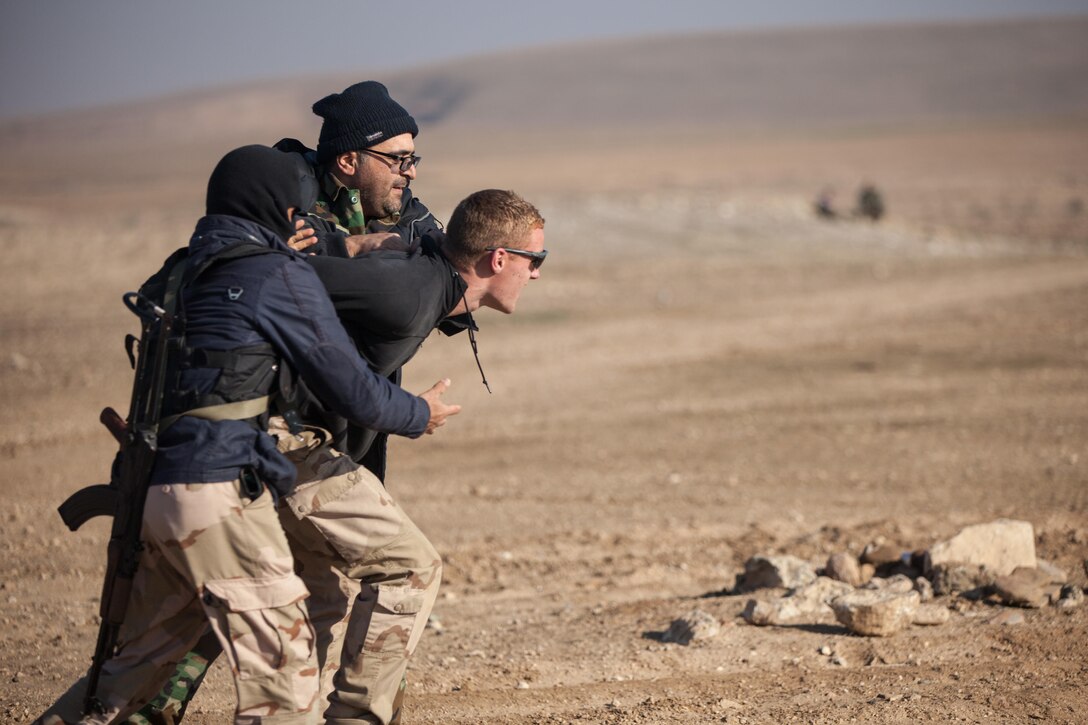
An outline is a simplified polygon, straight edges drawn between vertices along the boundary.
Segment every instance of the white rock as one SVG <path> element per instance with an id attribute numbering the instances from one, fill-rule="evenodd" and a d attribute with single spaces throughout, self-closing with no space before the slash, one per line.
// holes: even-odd
<path id="1" fill-rule="evenodd" d="M 983 566 L 998 575 L 1009 574 L 1019 566 L 1034 567 L 1036 562 L 1033 526 L 1029 522 L 1005 519 L 1001 519 L 993 522 L 966 527 L 951 539 L 934 545 L 926 552 L 925 567 L 927 572 L 937 565 L 956 562 Z"/>
<path id="2" fill-rule="evenodd" d="M 916 592 L 899 593 L 890 591 L 859 590 L 840 597 L 831 602 L 831 606 L 839 622 L 843 624 L 856 633 L 868 636 L 888 636 L 908 626 L 912 621 L 920 603 L 920 595 Z"/>

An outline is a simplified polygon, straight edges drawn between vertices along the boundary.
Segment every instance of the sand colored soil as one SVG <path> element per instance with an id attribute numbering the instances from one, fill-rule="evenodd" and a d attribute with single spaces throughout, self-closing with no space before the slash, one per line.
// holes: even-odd
<path id="1" fill-rule="evenodd" d="M 1088 133 L 1083 122 L 1056 121 L 924 125 L 875 131 L 728 134 L 711 128 L 662 129 L 671 146 L 617 133 L 612 144 L 509 133 L 476 136 L 437 129 L 419 143 L 427 162 L 415 188 L 442 217 L 464 193 L 483 186 L 515 187 L 547 216 L 548 262 L 512 317 L 480 313 L 480 355 L 495 394 L 480 385 L 467 340 L 432 337 L 408 370 L 407 388 L 421 390 L 445 374 L 465 412 L 432 439 L 394 443 L 388 486 L 440 549 L 446 562 L 444 589 L 410 671 L 407 723 L 610 723 L 1014 721 L 1079 722 L 1088 710 L 1088 608 L 1023 610 L 1021 623 L 1001 624 L 999 604 L 945 597 L 951 621 L 878 639 L 856 637 L 834 621 L 757 629 L 738 617 L 750 596 L 728 593 L 748 556 L 784 552 L 822 564 L 828 555 L 878 541 L 921 549 L 969 524 L 1010 516 L 1034 524 L 1038 554 L 1088 584 Z M 153 163 L 137 152 L 29 157 L 14 145 L 0 182 L 0 340 L 0 447 L 7 501 L 0 515 L 0 722 L 25 722 L 39 712 L 85 668 L 93 646 L 107 526 L 100 520 L 71 535 L 53 510 L 76 487 L 105 479 L 115 446 L 96 420 L 102 406 L 126 407 L 129 382 L 121 338 L 136 326 L 119 299 L 185 239 L 200 210 L 203 180 L 223 146 L 193 142 L 190 152 Z M 880 223 L 815 218 L 810 203 L 825 186 L 846 213 L 862 181 L 877 183 L 890 211 Z M 233 699 L 229 674 L 219 665 L 191 709 L 190 723 L 228 723 Z M 661 641 L 671 622 L 697 606 L 724 623 L 717 637 L 685 646 Z"/>

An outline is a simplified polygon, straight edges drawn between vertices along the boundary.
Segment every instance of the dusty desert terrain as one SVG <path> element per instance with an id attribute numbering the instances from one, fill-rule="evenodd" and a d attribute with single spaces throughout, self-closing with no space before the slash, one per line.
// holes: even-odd
<path id="1" fill-rule="evenodd" d="M 793 123 L 763 130 L 699 120 L 640 128 L 423 126 L 418 194 L 443 218 L 466 192 L 488 185 L 515 188 L 537 203 L 547 218 L 548 262 L 512 317 L 481 313 L 480 353 L 495 395 L 482 388 L 466 340 L 433 337 L 409 368 L 407 386 L 418 391 L 445 374 L 465 412 L 433 439 L 395 443 L 388 485 L 445 556 L 445 587 L 410 673 L 406 723 L 1011 722 L 1079 722 L 1088 710 L 1088 608 L 1024 610 L 1021 624 L 995 622 L 1004 606 L 945 596 L 950 622 L 875 639 L 855 636 L 833 620 L 779 627 L 750 627 L 739 616 L 751 594 L 731 594 L 735 577 L 753 554 L 789 553 L 822 565 L 828 555 L 882 540 L 908 550 L 926 547 L 967 525 L 1007 516 L 1032 522 L 1039 556 L 1067 570 L 1073 584 L 1088 585 L 1088 108 L 943 119 L 920 114 L 908 124 Z M 126 406 L 129 382 L 121 340 L 135 326 L 118 299 L 186 238 L 201 209 L 203 183 L 216 158 L 237 143 L 317 134 L 313 122 L 255 116 L 242 128 L 224 126 L 210 101 L 165 100 L 152 110 L 133 108 L 0 127 L 5 160 L 0 171 L 0 340 L 0 446 L 7 497 L 0 526 L 0 722 L 27 722 L 84 669 L 93 648 L 106 527 L 102 520 L 70 535 L 53 510 L 74 488 L 105 478 L 114 447 L 96 419 L 101 406 Z M 827 186 L 846 210 L 863 180 L 879 184 L 890 212 L 877 223 L 816 219 L 811 199 Z M 233 703 L 229 675 L 217 665 L 186 722 L 228 723 Z M 721 621 L 720 635 L 686 646 L 661 641 L 671 622 L 697 606 Z M 189 133 L 172 144 L 152 120 L 189 113 Z M 81 120 L 106 130 L 73 144 L 63 131 Z M 259 88 L 239 108 L 259 107 Z"/>

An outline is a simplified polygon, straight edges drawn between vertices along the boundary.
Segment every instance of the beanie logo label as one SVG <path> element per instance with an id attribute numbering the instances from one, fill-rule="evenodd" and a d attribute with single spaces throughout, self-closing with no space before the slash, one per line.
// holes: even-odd
<path id="1" fill-rule="evenodd" d="M 369 134 L 365 137 L 368 144 L 381 139 L 384 135 L 384 131 L 378 131 L 373 133 Z"/>

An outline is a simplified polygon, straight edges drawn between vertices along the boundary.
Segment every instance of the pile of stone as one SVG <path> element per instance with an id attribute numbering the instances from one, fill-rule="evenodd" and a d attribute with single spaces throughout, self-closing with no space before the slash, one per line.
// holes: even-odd
<path id="1" fill-rule="evenodd" d="M 903 551 L 899 546 L 869 545 L 859 558 L 845 552 L 834 553 L 821 570 L 793 556 L 756 556 L 748 561 L 733 590 L 738 593 L 766 588 L 785 588 L 787 593 L 776 600 L 749 600 L 742 616 L 754 626 L 809 623 L 831 614 L 851 631 L 866 636 L 889 636 L 911 625 L 939 625 L 949 620 L 949 606 L 934 601 L 935 597 L 958 594 L 970 598 L 991 597 L 1004 604 L 1021 607 L 1056 606 L 1067 609 L 1079 606 L 1084 599 L 1083 589 L 1068 583 L 1066 573 L 1049 563 L 1036 559 L 1033 527 L 1027 522 L 1004 519 L 968 527 L 952 538 L 922 551 Z"/>
<path id="2" fill-rule="evenodd" d="M 789 590 L 785 596 L 769 601 L 750 599 L 742 615 L 749 623 L 762 626 L 813 622 L 830 613 L 853 631 L 864 635 L 887 636 L 911 624 L 941 624 L 949 619 L 947 607 L 930 603 L 934 596 L 932 588 L 924 577 L 913 578 L 901 572 L 886 577 L 871 575 L 866 579 L 864 573 L 847 581 L 827 574 L 830 568 L 825 568 L 823 576 L 814 571 L 808 581 L 794 579 L 783 585 Z M 757 557 L 748 563 L 761 570 L 768 565 L 767 557 Z M 876 567 L 869 562 L 859 562 L 855 559 L 851 568 Z M 794 559 L 788 564 L 795 567 L 797 560 L 792 557 L 772 557 Z M 754 588 L 745 580 L 744 591 Z"/>

